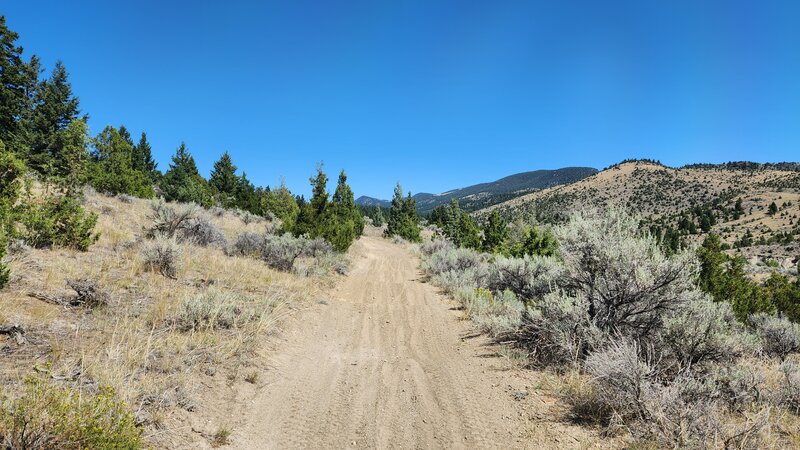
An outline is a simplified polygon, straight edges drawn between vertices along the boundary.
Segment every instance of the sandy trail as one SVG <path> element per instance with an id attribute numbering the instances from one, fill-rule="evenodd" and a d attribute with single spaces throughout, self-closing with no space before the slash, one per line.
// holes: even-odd
<path id="1" fill-rule="evenodd" d="M 276 352 L 266 386 L 256 398 L 251 411 L 235 432 L 233 446 L 237 448 L 524 448 L 586 446 L 584 440 L 555 429 L 543 434 L 531 431 L 537 418 L 536 410 L 547 409 L 548 402 L 532 393 L 521 400 L 519 393 L 531 390 L 531 379 L 521 371 L 507 370 L 508 362 L 494 356 L 496 350 L 485 345 L 484 339 L 470 337 L 468 323 L 457 321 L 460 313 L 430 285 L 420 281 L 419 262 L 407 249 L 375 237 L 362 237 L 354 247 L 352 272 L 329 295 L 327 301 L 302 312 L 298 320 L 291 324 Z"/>

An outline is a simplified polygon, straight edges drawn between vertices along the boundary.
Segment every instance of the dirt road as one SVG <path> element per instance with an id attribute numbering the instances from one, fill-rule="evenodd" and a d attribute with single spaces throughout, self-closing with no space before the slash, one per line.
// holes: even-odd
<path id="1" fill-rule="evenodd" d="M 526 371 L 508 370 L 509 362 L 496 356 L 496 349 L 487 345 L 483 338 L 470 337 L 468 322 L 459 321 L 460 313 L 429 284 L 422 282 L 417 260 L 408 249 L 375 237 L 362 237 L 354 246 L 352 271 L 324 301 L 307 310 L 290 326 L 277 350 L 267 384 L 256 399 L 251 412 L 234 433 L 233 447 L 250 449 L 273 448 L 499 448 L 586 447 L 586 442 L 564 430 L 537 431 L 537 416 L 552 403 L 536 395 Z"/>

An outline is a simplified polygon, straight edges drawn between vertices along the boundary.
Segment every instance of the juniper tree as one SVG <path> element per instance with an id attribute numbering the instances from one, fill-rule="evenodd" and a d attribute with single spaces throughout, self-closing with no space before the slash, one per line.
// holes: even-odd
<path id="1" fill-rule="evenodd" d="M 483 230 L 483 250 L 492 253 L 502 251 L 508 238 L 508 231 L 506 222 L 502 217 L 497 210 L 493 210 L 489 217 L 486 225 Z"/>
<path id="2" fill-rule="evenodd" d="M 395 189 L 387 222 L 387 227 L 385 231 L 385 236 L 398 236 L 410 241 L 415 242 L 421 241 L 419 225 L 419 220 L 416 211 L 416 202 L 409 191 L 407 198 L 404 198 L 402 188 L 398 182 Z"/>
<path id="3" fill-rule="evenodd" d="M 333 196 L 328 212 L 328 217 L 325 223 L 326 228 L 324 236 L 334 247 L 338 251 L 342 252 L 346 251 L 355 239 L 363 233 L 364 225 L 363 219 L 358 209 L 355 204 L 353 192 L 347 183 L 347 178 L 345 173 L 342 169 L 339 176 L 336 189 Z"/>
<path id="4" fill-rule="evenodd" d="M 90 139 L 88 133 L 88 126 L 84 118 L 72 122 L 64 129 L 57 132 L 52 142 L 52 148 L 58 150 L 52 155 L 50 179 L 68 195 L 73 196 L 78 196 L 87 180 L 88 172 L 88 147 Z"/>
<path id="5" fill-rule="evenodd" d="M 768 208 L 768 213 L 769 215 L 773 215 L 777 213 L 778 212 L 778 208 L 777 204 L 773 201 L 774 202 L 771 202 Z"/>
<path id="6" fill-rule="evenodd" d="M 295 222 L 300 211 L 300 207 L 297 200 L 293 197 L 291 193 L 282 181 L 279 188 L 265 192 L 261 200 L 261 209 L 266 213 L 271 213 L 283 222 L 283 230 L 293 230 Z"/>
<path id="7" fill-rule="evenodd" d="M 324 228 L 325 212 L 328 205 L 328 201 L 329 195 L 327 191 L 327 186 L 328 176 L 323 172 L 322 164 L 318 164 L 316 169 L 317 173 L 309 179 L 312 189 L 312 197 L 308 202 L 304 204 L 297 218 L 293 231 L 295 235 L 299 236 L 305 234 L 313 238 L 322 236 Z"/>

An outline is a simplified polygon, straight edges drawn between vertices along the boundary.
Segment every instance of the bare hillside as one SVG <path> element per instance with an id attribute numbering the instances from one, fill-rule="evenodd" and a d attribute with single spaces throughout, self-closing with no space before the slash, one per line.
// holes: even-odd
<path id="1" fill-rule="evenodd" d="M 560 186 L 533 193 L 476 212 L 480 218 L 496 208 L 510 218 L 519 217 L 546 223 L 560 221 L 569 211 L 580 208 L 621 205 L 638 214 L 649 224 L 679 228 L 684 217 L 693 224 L 683 221 L 687 238 L 691 241 L 700 241 L 707 231 L 702 229 L 700 214 L 711 214 L 710 231 L 720 234 L 725 242 L 753 260 L 775 259 L 781 265 L 788 267 L 792 265 L 800 247 L 796 242 L 800 237 L 800 172 L 792 165 L 724 165 L 692 166 L 676 169 L 650 162 L 634 161 L 616 165 L 570 185 Z M 736 203 L 740 200 L 740 213 L 736 214 Z M 774 201 L 777 211 L 770 211 L 770 205 Z"/>

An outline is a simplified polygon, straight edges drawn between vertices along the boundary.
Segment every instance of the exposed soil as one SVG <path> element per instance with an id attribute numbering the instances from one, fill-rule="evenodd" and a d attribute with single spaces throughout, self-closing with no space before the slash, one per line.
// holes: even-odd
<path id="1" fill-rule="evenodd" d="M 263 378 L 264 387 L 256 394 L 248 414 L 233 425 L 232 448 L 585 448 L 610 445 L 606 440 L 603 444 L 592 430 L 563 422 L 557 402 L 541 393 L 542 374 L 518 368 L 498 353 L 501 349 L 472 334 L 468 322 L 459 320 L 463 314 L 432 285 L 426 284 L 418 268 L 419 262 L 409 249 L 377 237 L 361 237 L 352 250 L 353 267 L 349 275 L 319 303 L 303 311 L 290 321 L 272 357 L 272 367 Z"/>

